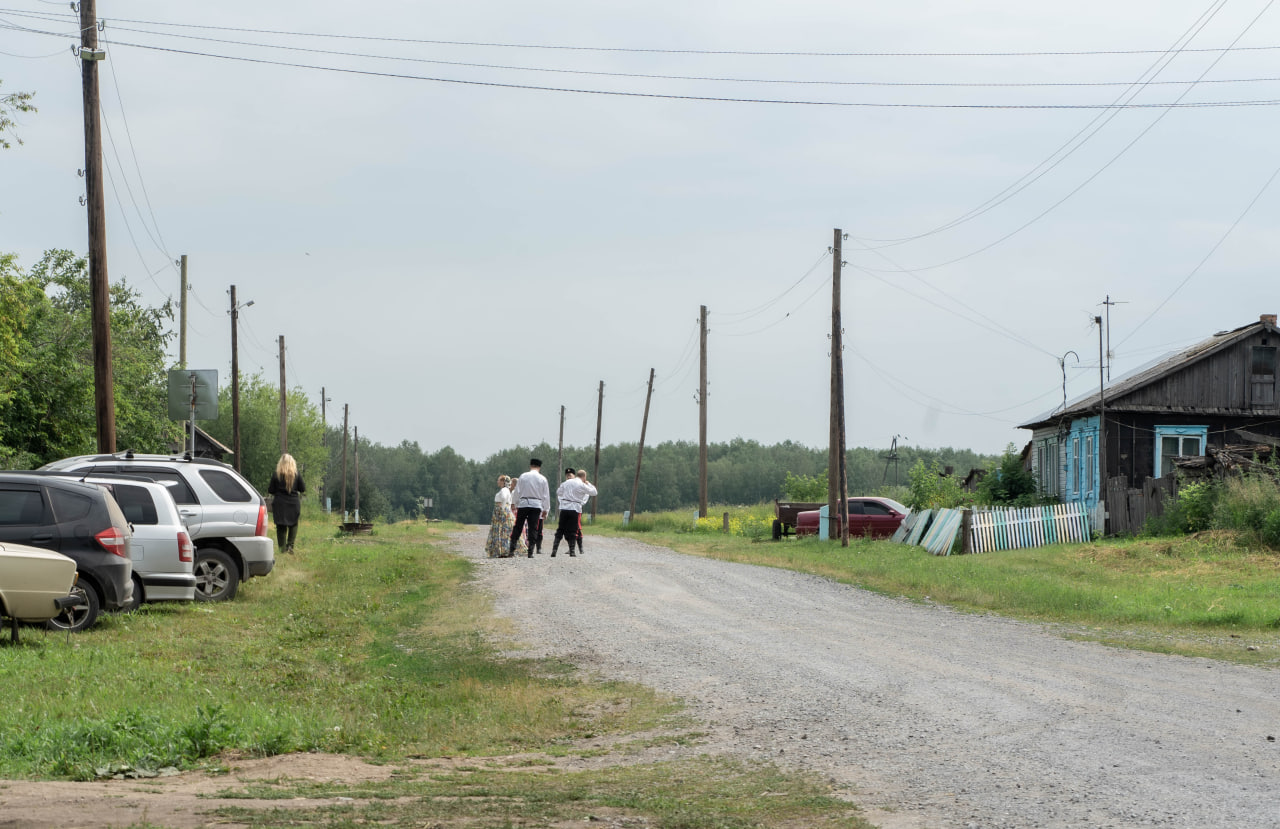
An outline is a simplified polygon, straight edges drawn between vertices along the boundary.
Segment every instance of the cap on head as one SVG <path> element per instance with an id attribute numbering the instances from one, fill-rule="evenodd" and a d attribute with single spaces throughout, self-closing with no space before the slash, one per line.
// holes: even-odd
<path id="1" fill-rule="evenodd" d="M 541 468 L 542 464 L 541 460 L 537 458 L 531 458 L 530 463 L 531 467 Z"/>
<path id="2" fill-rule="evenodd" d="M 576 474 L 575 469 L 571 467 L 567 467 L 564 471 L 566 476 L 571 476 Z"/>

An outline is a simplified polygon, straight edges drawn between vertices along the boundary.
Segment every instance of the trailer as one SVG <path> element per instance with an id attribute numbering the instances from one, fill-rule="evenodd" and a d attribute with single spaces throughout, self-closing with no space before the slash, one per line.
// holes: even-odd
<path id="1" fill-rule="evenodd" d="M 775 518 L 772 524 L 772 540 L 779 540 L 794 533 L 798 514 L 805 511 L 816 510 L 826 505 L 826 502 L 801 502 L 779 501 L 775 499 Z"/>

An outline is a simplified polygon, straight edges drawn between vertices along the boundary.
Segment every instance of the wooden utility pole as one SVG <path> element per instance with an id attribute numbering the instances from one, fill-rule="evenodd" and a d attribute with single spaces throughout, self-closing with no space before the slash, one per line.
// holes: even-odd
<path id="1" fill-rule="evenodd" d="M 187 320 L 188 282 L 187 255 L 183 254 L 180 261 L 180 350 L 179 367 L 184 370 L 187 366 Z"/>
<path id="2" fill-rule="evenodd" d="M 322 387 L 321 394 L 322 416 L 322 445 L 324 449 L 324 465 L 322 469 L 319 487 L 319 500 L 322 510 L 327 511 L 325 499 L 325 483 L 327 476 L 327 471 L 329 464 L 329 456 L 327 446 L 327 428 L 326 405 L 331 399 L 327 397 L 325 387 Z"/>
<path id="3" fill-rule="evenodd" d="M 1105 401 L 1104 356 L 1104 343 L 1103 321 L 1101 316 L 1096 316 L 1095 320 L 1099 328 L 1099 353 L 1100 357 L 1099 374 L 1100 388 L 1098 450 L 1097 454 L 1098 462 L 1097 484 L 1099 493 L 1098 501 L 1100 505 L 1104 504 L 1106 473 L 1106 441 L 1105 428 L 1106 424 Z M 1097 527 L 1100 533 L 1105 533 L 1105 511 Z"/>
<path id="4" fill-rule="evenodd" d="M 343 427 L 342 470 L 342 489 L 340 509 L 343 515 L 343 521 L 346 521 L 347 466 L 348 423 L 349 408 L 348 404 L 344 404 Z"/>
<path id="5" fill-rule="evenodd" d="M 560 406 L 560 416 L 559 437 L 557 461 L 557 470 L 552 480 L 558 482 L 562 482 L 564 478 L 563 467 L 563 453 L 565 413 L 565 405 Z M 556 486 L 560 485 L 557 482 Z"/>
<path id="6" fill-rule="evenodd" d="M 842 267 L 842 232 L 838 227 L 834 232 L 832 251 L 833 261 L 832 329 L 830 336 L 831 360 L 830 383 L 829 435 L 828 488 L 828 538 L 833 539 L 838 537 L 841 455 L 840 417 L 839 406 L 842 390 L 839 374 L 840 364 L 840 283 Z"/>
<path id="7" fill-rule="evenodd" d="M 234 467 L 237 472 L 241 472 L 241 457 L 239 403 L 238 344 L 238 307 L 235 284 L 230 286 L 231 342 L 232 359 L 231 363 L 232 381 L 232 448 L 234 459 Z"/>
<path id="8" fill-rule="evenodd" d="M 97 65 L 106 55 L 98 49 L 96 7 L 96 0 L 80 0 L 80 10 L 83 114 L 85 147 L 85 170 L 89 255 L 92 348 L 95 388 L 95 407 L 98 452 L 115 453 L 116 440 L 110 319 L 110 300 L 106 248 L 105 207 L 102 167 L 102 143 Z"/>
<path id="9" fill-rule="evenodd" d="M 282 455 L 288 452 L 287 418 L 286 356 L 284 336 L 280 334 L 279 339 L 280 408 L 279 419 L 280 451 Z"/>
<path id="10" fill-rule="evenodd" d="M 600 457 L 601 435 L 604 382 L 600 380 L 599 387 L 597 421 L 594 461 L 593 470 L 591 480 L 597 482 Z M 598 497 L 591 502 L 591 519 L 593 524 L 596 516 L 596 510 L 598 501 Z"/>
<path id="11" fill-rule="evenodd" d="M 708 470 L 707 423 L 707 308 L 704 304 L 700 309 L 700 379 L 698 399 L 699 407 L 699 518 L 706 517 L 708 512 Z"/>
<path id="12" fill-rule="evenodd" d="M 642 423 L 634 483 L 630 503 L 630 516 L 634 519 L 635 513 L 645 437 L 652 393 L 654 382 L 654 368 L 651 369 Z"/>
<path id="13" fill-rule="evenodd" d="M 355 498 L 354 507 L 354 515 L 356 523 L 360 523 L 360 493 L 359 470 L 359 444 L 358 427 L 354 427 L 354 444 L 353 448 L 354 460 L 354 494 Z"/>
<path id="14" fill-rule="evenodd" d="M 839 484 L 837 518 L 839 523 L 841 543 L 843 547 L 847 547 L 849 542 L 849 529 L 845 412 L 844 395 L 843 342 L 842 316 L 839 291 L 837 286 L 836 301 L 836 335 L 834 350 L 836 356 L 837 386 L 838 446 Z"/>

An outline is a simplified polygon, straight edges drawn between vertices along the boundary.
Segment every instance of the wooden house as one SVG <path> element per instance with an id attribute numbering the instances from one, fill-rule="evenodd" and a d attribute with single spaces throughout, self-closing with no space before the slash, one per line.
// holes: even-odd
<path id="1" fill-rule="evenodd" d="M 1277 351 L 1280 341 L 1276 315 L 1269 314 L 1246 326 L 1223 332 L 1144 367 L 1021 427 L 1032 430 L 1031 468 L 1044 493 L 1060 497 L 1065 502 L 1081 502 L 1095 511 L 1095 527 L 1104 510 L 1101 496 L 1107 479 L 1124 475 L 1132 487 L 1149 478 L 1160 478 L 1172 472 L 1174 456 L 1202 456 L 1206 449 L 1232 444 L 1280 444 L 1280 409 L 1276 389 Z"/>

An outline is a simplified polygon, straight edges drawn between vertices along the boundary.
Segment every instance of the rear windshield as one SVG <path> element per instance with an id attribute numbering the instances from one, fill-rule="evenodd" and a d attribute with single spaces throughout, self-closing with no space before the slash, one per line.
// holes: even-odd
<path id="1" fill-rule="evenodd" d="M 111 485 L 112 492 L 127 521 L 136 525 L 154 525 L 158 523 L 158 515 L 152 495 L 145 487 L 121 483 Z"/>

